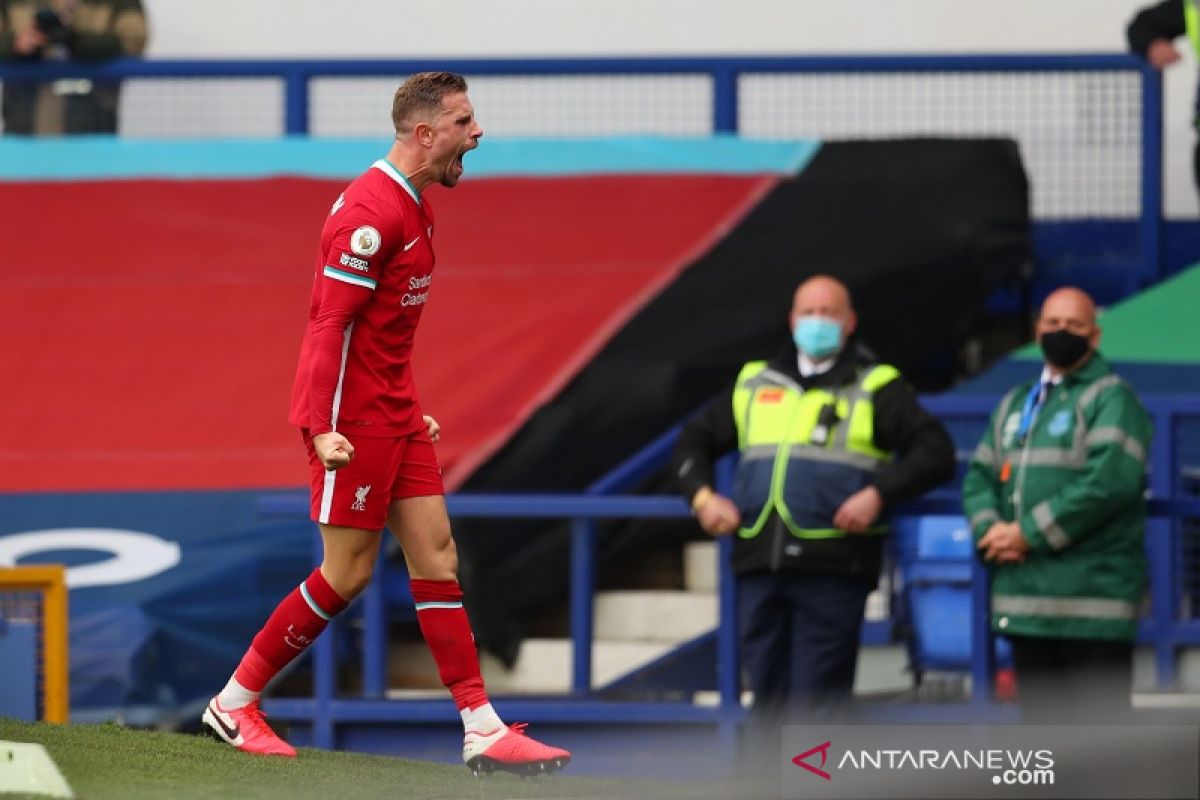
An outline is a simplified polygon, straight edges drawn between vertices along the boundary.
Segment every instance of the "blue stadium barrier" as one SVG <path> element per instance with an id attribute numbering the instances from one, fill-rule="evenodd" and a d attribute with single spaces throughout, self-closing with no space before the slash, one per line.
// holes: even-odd
<path id="1" fill-rule="evenodd" d="M 720 539 L 718 658 L 719 703 L 703 709 L 686 702 L 612 703 L 593 699 L 591 685 L 592 626 L 595 585 L 595 524 L 599 519 L 686 518 L 691 514 L 681 497 L 609 495 L 601 493 L 631 486 L 663 465 L 679 429 L 664 434 L 593 485 L 588 493 L 569 495 L 447 495 L 451 517 L 571 519 L 570 616 L 573 649 L 571 695 L 506 702 L 509 715 L 534 722 L 590 719 L 626 723 L 706 723 L 716 725 L 721 739 L 732 743 L 742 717 L 733 596 L 733 578 L 728 566 L 729 538 Z M 1140 620 L 1138 641 L 1155 649 L 1156 688 L 1167 691 L 1176 685 L 1179 649 L 1200 646 L 1200 620 L 1177 619 L 1183 579 L 1178 568 L 1180 532 L 1178 520 L 1200 517 L 1200 499 L 1176 497 L 1180 472 L 1175 434 L 1183 423 L 1200 419 L 1200 397 L 1151 397 L 1144 400 L 1156 423 L 1149 468 L 1151 494 L 1147 538 L 1151 603 L 1150 615 Z M 266 708 L 279 719 L 312 723 L 314 746 L 333 747 L 339 742 L 338 726 L 362 723 L 442 721 L 453 711 L 448 701 L 385 701 L 386 612 L 381 581 L 375 581 L 366 591 L 362 698 L 336 698 L 333 636 L 320 637 L 314 648 L 314 697 L 310 699 L 271 699 Z M 969 558 L 972 708 L 990 707 L 995 663 L 994 640 L 989 623 L 990 591 L 987 567 Z M 944 419 L 975 422 L 981 429 L 997 399 L 985 396 L 946 396 L 924 399 L 925 405 Z M 896 520 L 962 513 L 956 491 L 937 491 L 898 510 Z M 264 515 L 307 516 L 310 507 L 305 494 L 263 495 L 258 508 Z M 718 485 L 728 486 L 733 462 L 727 458 L 719 464 Z M 960 440 L 960 459 L 969 457 Z"/>

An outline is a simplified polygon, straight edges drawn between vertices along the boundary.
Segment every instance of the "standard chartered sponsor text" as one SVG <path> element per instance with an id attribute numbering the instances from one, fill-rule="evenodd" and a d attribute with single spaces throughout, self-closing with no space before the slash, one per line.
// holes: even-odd
<path id="1" fill-rule="evenodd" d="M 414 306 L 426 303 L 428 298 L 428 290 L 414 294 L 407 293 L 402 296 L 401 303 L 402 306 Z M 427 289 L 430 285 L 432 277 L 430 273 L 423 276 L 410 278 L 408 286 L 409 290 Z"/>

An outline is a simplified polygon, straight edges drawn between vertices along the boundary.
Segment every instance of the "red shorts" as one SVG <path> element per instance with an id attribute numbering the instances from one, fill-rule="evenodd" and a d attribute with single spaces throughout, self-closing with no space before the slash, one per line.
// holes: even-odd
<path id="1" fill-rule="evenodd" d="M 423 428 L 410 436 L 399 438 L 372 437 L 362 436 L 350 438 L 355 453 L 349 464 L 338 470 L 326 471 L 318 459 L 307 430 L 302 431 L 308 455 L 311 486 L 311 518 L 315 521 L 335 526 L 379 531 L 385 527 L 392 499 L 445 494 L 441 474 L 432 442 Z"/>

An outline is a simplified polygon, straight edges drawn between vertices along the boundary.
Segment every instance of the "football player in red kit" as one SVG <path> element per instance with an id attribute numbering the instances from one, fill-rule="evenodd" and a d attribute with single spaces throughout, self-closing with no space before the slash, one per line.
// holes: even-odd
<path id="1" fill-rule="evenodd" d="M 436 421 L 421 412 L 411 373 L 412 339 L 433 282 L 435 218 L 421 190 L 434 183 L 453 188 L 463 173 L 463 158 L 483 137 L 462 77 L 442 71 L 414 75 L 396 90 L 392 112 L 396 138 L 386 156 L 353 181 L 335 201 L 322 230 L 309 318 L 292 395 L 290 422 L 301 430 L 310 463 L 312 517 L 319 525 L 324 548 L 323 562 L 273 611 L 225 687 L 206 707 L 202 722 L 225 742 L 250 753 L 295 756 L 295 751 L 264 723 L 258 700 L 267 683 L 312 642 L 370 581 L 385 525 L 399 541 L 405 554 L 419 624 L 443 680 L 456 702 L 464 727 L 463 760 L 473 769 L 541 772 L 565 766 L 571 754 L 525 736 L 522 725 L 505 726 L 488 700 L 456 573 L 457 560 L 433 444 L 440 434 Z"/>

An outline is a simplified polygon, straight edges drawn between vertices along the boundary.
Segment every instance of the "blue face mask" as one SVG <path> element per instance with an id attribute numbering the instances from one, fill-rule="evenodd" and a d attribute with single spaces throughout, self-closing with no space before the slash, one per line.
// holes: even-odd
<path id="1" fill-rule="evenodd" d="M 794 340 L 799 350 L 812 359 L 821 360 L 836 354 L 840 348 L 842 329 L 839 323 L 828 318 L 817 316 L 805 316 L 798 320 L 793 332 Z"/>

